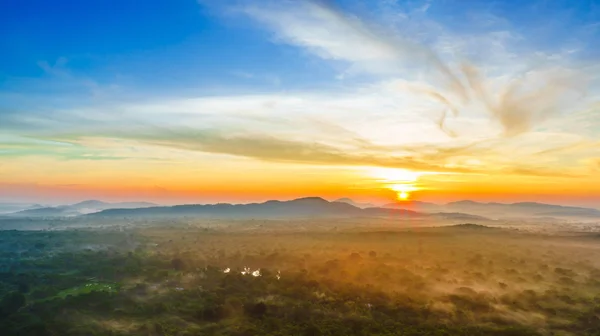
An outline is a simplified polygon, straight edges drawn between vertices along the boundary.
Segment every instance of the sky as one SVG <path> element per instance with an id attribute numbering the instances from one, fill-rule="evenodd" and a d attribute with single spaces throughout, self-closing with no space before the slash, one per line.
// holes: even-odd
<path id="1" fill-rule="evenodd" d="M 507 202 L 532 201 L 600 207 L 600 2 L 555 0 L 515 1 L 435 0 L 419 1 L 385 0 L 301 1 L 283 0 L 117 1 L 0 1 L 0 202 L 68 203 L 88 199 L 115 201 L 147 200 L 165 204 L 185 203 L 248 202 L 316 196 L 332 199 L 346 196 L 360 201 L 387 202 L 400 199 L 446 202 L 464 199 Z"/>

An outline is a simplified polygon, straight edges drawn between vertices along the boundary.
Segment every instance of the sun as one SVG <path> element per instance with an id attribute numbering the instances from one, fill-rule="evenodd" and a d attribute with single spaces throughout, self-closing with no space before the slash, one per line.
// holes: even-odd
<path id="1" fill-rule="evenodd" d="M 404 201 L 409 199 L 410 195 L 408 192 L 401 191 L 403 192 L 399 192 L 397 195 L 398 200 Z"/>
<path id="2" fill-rule="evenodd" d="M 411 196 L 411 192 L 419 190 L 417 183 L 419 177 L 425 173 L 406 170 L 402 169 L 382 168 L 370 168 L 368 172 L 370 176 L 377 178 L 377 181 L 386 188 L 396 192 L 396 197 L 398 201 L 405 201 L 409 200 Z"/>
<path id="3" fill-rule="evenodd" d="M 413 184 L 409 183 L 399 183 L 395 184 L 391 184 L 386 187 L 396 192 L 397 198 L 397 200 L 401 201 L 405 201 L 409 199 L 410 198 L 410 194 L 412 191 L 416 191 L 417 189 Z"/>

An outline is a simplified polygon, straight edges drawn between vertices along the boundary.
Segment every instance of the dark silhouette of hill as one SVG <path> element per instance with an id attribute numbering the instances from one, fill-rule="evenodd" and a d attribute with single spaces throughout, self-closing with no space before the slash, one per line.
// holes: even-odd
<path id="1" fill-rule="evenodd" d="M 346 203 L 330 202 L 318 197 L 309 197 L 288 201 L 281 201 L 273 200 L 262 203 L 242 204 L 230 204 L 226 203 L 214 204 L 196 204 L 154 207 L 142 209 L 112 209 L 99 212 L 91 216 L 123 216 L 128 217 L 165 216 L 169 217 L 186 216 L 217 217 L 231 218 L 260 217 L 294 217 L 303 216 L 307 217 L 314 216 L 348 216 L 360 215 L 361 209 Z"/>
<path id="2" fill-rule="evenodd" d="M 452 220 L 491 220 L 486 217 L 475 215 L 463 213 L 454 212 L 450 213 L 443 212 L 439 212 L 437 213 L 433 213 L 432 216 L 440 217 L 440 218 Z"/>
<path id="3" fill-rule="evenodd" d="M 69 208 L 74 209 L 100 209 L 102 210 L 118 208 L 141 208 L 157 206 L 157 204 L 146 202 L 126 202 L 112 203 L 104 202 L 96 200 L 88 200 L 68 206 Z"/>
<path id="4" fill-rule="evenodd" d="M 364 209 L 342 202 L 331 202 L 319 197 L 308 197 L 286 201 L 273 200 L 262 203 L 240 204 L 197 204 L 153 207 L 137 209 L 111 209 L 87 215 L 97 217 L 161 218 L 178 217 L 195 217 L 233 219 L 281 218 L 337 217 L 341 218 L 356 217 L 384 217 L 407 218 L 425 218 L 459 220 L 488 220 L 487 218 L 466 214 L 450 213 L 428 214 L 405 209 L 397 209 L 374 207 Z"/>
<path id="5" fill-rule="evenodd" d="M 350 217 L 373 216 L 427 216 L 420 213 L 402 209 L 370 208 L 364 209 L 342 202 L 330 202 L 320 197 L 308 197 L 287 201 L 281 201 L 273 200 L 262 203 L 242 204 L 210 204 L 202 205 L 198 204 L 155 207 L 140 209 L 111 209 L 92 214 L 88 216 L 107 217 L 111 216 L 120 217 L 168 217 L 189 216 L 215 218 L 278 218 L 301 217 Z"/>
<path id="6" fill-rule="evenodd" d="M 567 210 L 559 211 L 555 211 L 539 213 L 538 216 L 561 217 L 594 217 L 592 218 L 600 217 L 600 211 L 595 209 L 582 208 L 580 209 L 575 208 Z"/>
<path id="7" fill-rule="evenodd" d="M 600 211 L 595 209 L 539 203 L 533 202 L 523 202 L 506 204 L 504 203 L 483 203 L 471 201 L 450 202 L 445 206 L 460 212 L 464 212 L 487 216 L 499 217 L 522 216 L 547 217 L 570 217 L 574 216 L 583 217 L 600 217 Z"/>
<path id="8" fill-rule="evenodd" d="M 371 203 L 362 203 L 356 202 L 349 198 L 341 198 L 334 201 L 335 202 L 345 203 L 361 208 L 368 208 L 377 207 L 377 206 Z"/>
<path id="9" fill-rule="evenodd" d="M 437 204 L 417 201 L 401 202 L 387 204 L 383 207 L 392 208 L 407 209 L 417 211 L 432 213 L 458 213 L 495 218 L 520 217 L 577 217 L 600 218 L 600 210 L 589 208 L 557 205 L 532 202 L 504 203 L 485 203 L 468 200 L 464 200 L 443 204 Z"/>
<path id="10" fill-rule="evenodd" d="M 386 208 L 407 209 L 415 211 L 428 212 L 432 213 L 433 212 L 444 212 L 444 207 L 441 205 L 433 203 L 418 201 L 410 200 L 412 201 L 400 201 L 383 205 L 382 207 Z"/>
<path id="11" fill-rule="evenodd" d="M 24 210 L 11 214 L 17 216 L 60 216 L 69 215 L 69 212 L 65 209 L 58 207 L 42 207 L 44 208 L 39 208 Z"/>
<path id="12" fill-rule="evenodd" d="M 24 210 L 40 208 L 44 206 L 38 204 L 18 203 L 0 203 L 0 214 L 7 214 L 16 212 Z"/>
<path id="13" fill-rule="evenodd" d="M 96 200 L 90 200 L 70 205 L 32 208 L 5 215 L 16 217 L 64 217 L 88 214 L 95 214 L 99 216 L 142 217 L 160 216 L 164 217 L 179 216 L 192 216 L 222 218 L 317 217 L 396 216 L 427 217 L 458 221 L 483 221 L 492 218 L 526 217 L 547 218 L 574 217 L 600 218 L 600 210 L 595 209 L 530 202 L 524 202 L 508 204 L 502 203 L 484 203 L 467 200 L 442 204 L 414 201 L 406 201 L 387 204 L 382 207 L 365 207 L 370 204 L 354 203 L 351 199 L 345 198 L 331 202 L 319 197 L 309 197 L 286 201 L 271 200 L 263 203 L 241 204 L 194 204 L 170 206 L 158 206 L 152 203 L 140 202 L 109 203 Z"/>
<path id="14" fill-rule="evenodd" d="M 39 217 L 58 217 L 75 216 L 83 214 L 98 212 L 109 209 L 122 208 L 132 209 L 133 208 L 144 208 L 156 206 L 156 204 L 145 202 L 133 202 L 111 203 L 94 200 L 88 200 L 76 204 L 51 207 L 42 207 L 23 210 L 9 214 L 12 216 Z"/>

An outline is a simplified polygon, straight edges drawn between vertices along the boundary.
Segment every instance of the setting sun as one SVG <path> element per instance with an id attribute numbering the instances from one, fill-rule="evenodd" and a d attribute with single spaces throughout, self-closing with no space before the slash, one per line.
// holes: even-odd
<path id="1" fill-rule="evenodd" d="M 381 184 L 386 188 L 395 191 L 397 195 L 397 200 L 404 201 L 409 199 L 411 195 L 411 192 L 418 190 L 416 183 L 419 177 L 425 173 L 411 171 L 402 169 L 380 168 L 371 168 L 369 171 L 369 175 L 377 178 L 377 182 Z"/>
<path id="2" fill-rule="evenodd" d="M 386 187 L 396 192 L 397 194 L 397 199 L 400 200 L 405 201 L 403 200 L 408 200 L 410 196 L 410 192 L 418 190 L 417 189 L 413 184 L 407 183 L 399 183 L 397 184 L 387 185 Z"/>

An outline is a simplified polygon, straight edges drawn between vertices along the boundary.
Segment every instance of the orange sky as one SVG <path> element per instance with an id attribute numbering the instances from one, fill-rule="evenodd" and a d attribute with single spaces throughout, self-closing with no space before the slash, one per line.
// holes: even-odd
<path id="1" fill-rule="evenodd" d="M 4 165 L 0 193 L 2 199 L 32 200 L 38 202 L 67 202 L 88 199 L 101 199 L 109 201 L 142 200 L 168 204 L 183 203 L 238 202 L 263 201 L 270 199 L 289 199 L 308 196 L 319 196 L 329 199 L 349 197 L 359 201 L 380 203 L 393 202 L 397 197 L 398 185 L 408 187 L 409 200 L 444 202 L 466 199 L 507 202 L 530 201 L 593 205 L 597 204 L 600 194 L 600 179 L 591 175 L 550 177 L 500 173 L 417 172 L 396 168 L 381 168 L 365 166 L 310 165 L 306 164 L 269 162 L 252 159 L 214 155 L 208 160 L 203 153 L 200 161 L 196 153 L 190 153 L 185 159 L 164 162 L 142 160 L 62 160 L 34 157 L 12 161 Z"/>
<path id="2" fill-rule="evenodd" d="M 597 45 L 580 36 L 579 44 L 570 31 L 567 40 L 557 41 L 557 34 L 542 33 L 553 38 L 544 44 L 528 24 L 518 29 L 484 9 L 476 16 L 470 7 L 464 21 L 437 17 L 434 4 L 407 10 L 385 1 L 388 10 L 370 14 L 329 6 L 321 1 L 280 2 L 276 1 L 252 1 L 252 6 L 239 8 L 237 1 L 204 7 L 216 32 L 226 34 L 208 44 L 172 44 L 146 50 L 138 47 L 108 59 L 73 50 L 90 47 L 87 40 L 80 45 L 65 32 L 60 34 L 73 49 L 57 50 L 52 59 L 18 58 L 23 70 L 0 82 L 0 202 L 64 203 L 92 199 L 111 201 L 133 200 L 169 203 L 245 202 L 313 196 L 331 199 L 350 197 L 359 201 L 382 203 L 394 201 L 400 194 L 411 200 L 444 202 L 465 199 L 508 202 L 533 201 L 600 206 L 600 64 L 578 47 Z M 238 26 L 220 22 L 231 14 L 241 19 Z M 205 38 L 208 31 L 197 32 L 192 24 L 188 33 Z M 117 61 L 129 53 L 137 55 L 131 63 Z M 183 25 L 166 23 L 165 28 L 184 29 Z"/>

